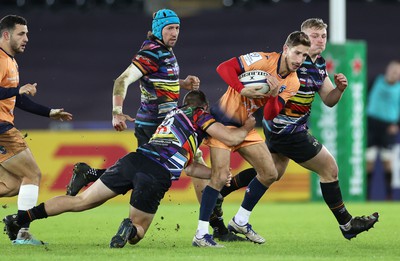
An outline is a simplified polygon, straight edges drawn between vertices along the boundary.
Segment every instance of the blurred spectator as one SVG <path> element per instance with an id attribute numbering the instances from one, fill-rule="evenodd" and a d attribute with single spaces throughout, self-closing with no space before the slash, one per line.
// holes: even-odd
<path id="1" fill-rule="evenodd" d="M 367 106 L 368 128 L 368 135 L 366 159 L 367 159 L 368 191 L 368 199 L 371 199 L 372 179 L 375 164 L 379 153 L 383 164 L 384 172 L 385 188 L 379 188 L 386 191 L 386 199 L 392 199 L 392 193 L 391 181 L 392 177 L 392 169 L 393 147 L 396 142 L 396 137 L 399 131 L 400 111 L 400 60 L 393 60 L 388 65 L 384 75 L 381 74 L 377 76 L 370 90 Z"/>

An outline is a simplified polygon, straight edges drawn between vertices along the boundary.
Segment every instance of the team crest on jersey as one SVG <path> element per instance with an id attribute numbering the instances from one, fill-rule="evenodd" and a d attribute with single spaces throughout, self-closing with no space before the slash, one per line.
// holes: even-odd
<path id="1" fill-rule="evenodd" d="M 249 66 L 254 63 L 262 59 L 262 56 L 258 53 L 252 52 L 254 53 L 250 53 L 243 56 L 244 60 L 247 65 L 248 66 Z"/>
<path id="2" fill-rule="evenodd" d="M 4 154 L 3 155 L 7 153 L 7 151 L 5 147 L 4 146 L 0 146 L 0 154 Z"/>
<path id="3" fill-rule="evenodd" d="M 279 93 L 282 93 L 287 87 L 288 86 L 282 85 L 279 90 Z"/>

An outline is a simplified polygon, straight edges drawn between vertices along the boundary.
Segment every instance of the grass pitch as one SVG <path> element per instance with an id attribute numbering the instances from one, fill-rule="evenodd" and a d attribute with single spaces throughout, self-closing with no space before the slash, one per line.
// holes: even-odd
<path id="1" fill-rule="evenodd" d="M 158 260 L 162 261 L 177 260 L 187 261 L 204 260 L 208 261 L 251 260 L 362 260 L 400 260 L 400 223 L 397 219 L 400 215 L 400 204 L 388 202 L 364 203 L 347 203 L 348 210 L 354 215 L 368 215 L 377 210 L 380 214 L 380 220 L 371 231 L 362 233 L 350 241 L 344 239 L 332 214 L 324 203 L 261 203 L 254 209 L 250 222 L 255 230 L 268 240 L 264 245 L 258 245 L 248 242 L 226 243 L 224 249 L 196 248 L 190 245 L 196 229 L 199 205 L 195 204 L 176 204 L 170 203 L 162 204 L 145 238 L 137 245 L 127 245 L 122 249 L 109 249 L 109 242 L 122 220 L 129 213 L 127 204 L 109 202 L 95 209 L 79 213 L 66 213 L 58 216 L 36 221 L 31 224 L 31 231 L 37 238 L 49 243 L 45 246 L 13 246 L 4 233 L 0 238 L 0 260 L 77 260 L 81 261 L 90 260 Z M 225 224 L 236 212 L 240 204 L 224 203 Z M 0 210 L 1 218 L 17 209 L 14 204 Z"/>

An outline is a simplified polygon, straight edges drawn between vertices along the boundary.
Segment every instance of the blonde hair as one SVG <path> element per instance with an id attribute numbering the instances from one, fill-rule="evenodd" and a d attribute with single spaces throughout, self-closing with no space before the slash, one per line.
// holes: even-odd
<path id="1" fill-rule="evenodd" d="M 310 28 L 323 29 L 327 29 L 328 25 L 320 18 L 310 18 L 306 20 L 301 24 L 301 31 L 305 31 L 303 30 Z"/>

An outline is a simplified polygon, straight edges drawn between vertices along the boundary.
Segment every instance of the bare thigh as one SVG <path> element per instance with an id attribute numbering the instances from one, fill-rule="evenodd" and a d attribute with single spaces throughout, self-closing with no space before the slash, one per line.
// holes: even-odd
<path id="1" fill-rule="evenodd" d="M 265 143 L 259 143 L 244 147 L 241 147 L 238 151 L 246 161 L 247 161 L 254 167 L 257 172 L 257 177 L 262 184 L 268 187 L 277 180 L 278 174 L 273 161 L 271 154 L 268 149 Z"/>
<path id="2" fill-rule="evenodd" d="M 338 180 L 338 167 L 335 159 L 334 158 L 326 148 L 327 147 L 323 146 L 320 152 L 310 160 L 300 163 L 301 166 L 318 174 L 320 178 L 320 181 L 323 183 L 333 182 Z"/>
<path id="3" fill-rule="evenodd" d="M 27 184 L 31 184 L 39 186 L 41 178 L 41 173 L 39 168 L 29 148 L 27 148 L 10 158 L 2 162 L 0 166 L 0 196 L 14 196 L 18 194 L 20 186 Z"/>
<path id="4" fill-rule="evenodd" d="M 22 179 L 24 181 L 21 183 L 34 184 L 39 185 L 41 176 L 40 170 L 36 162 L 30 149 L 27 148 L 16 155 L 12 157 L 1 163 L 1 166 L 8 172 Z"/>

